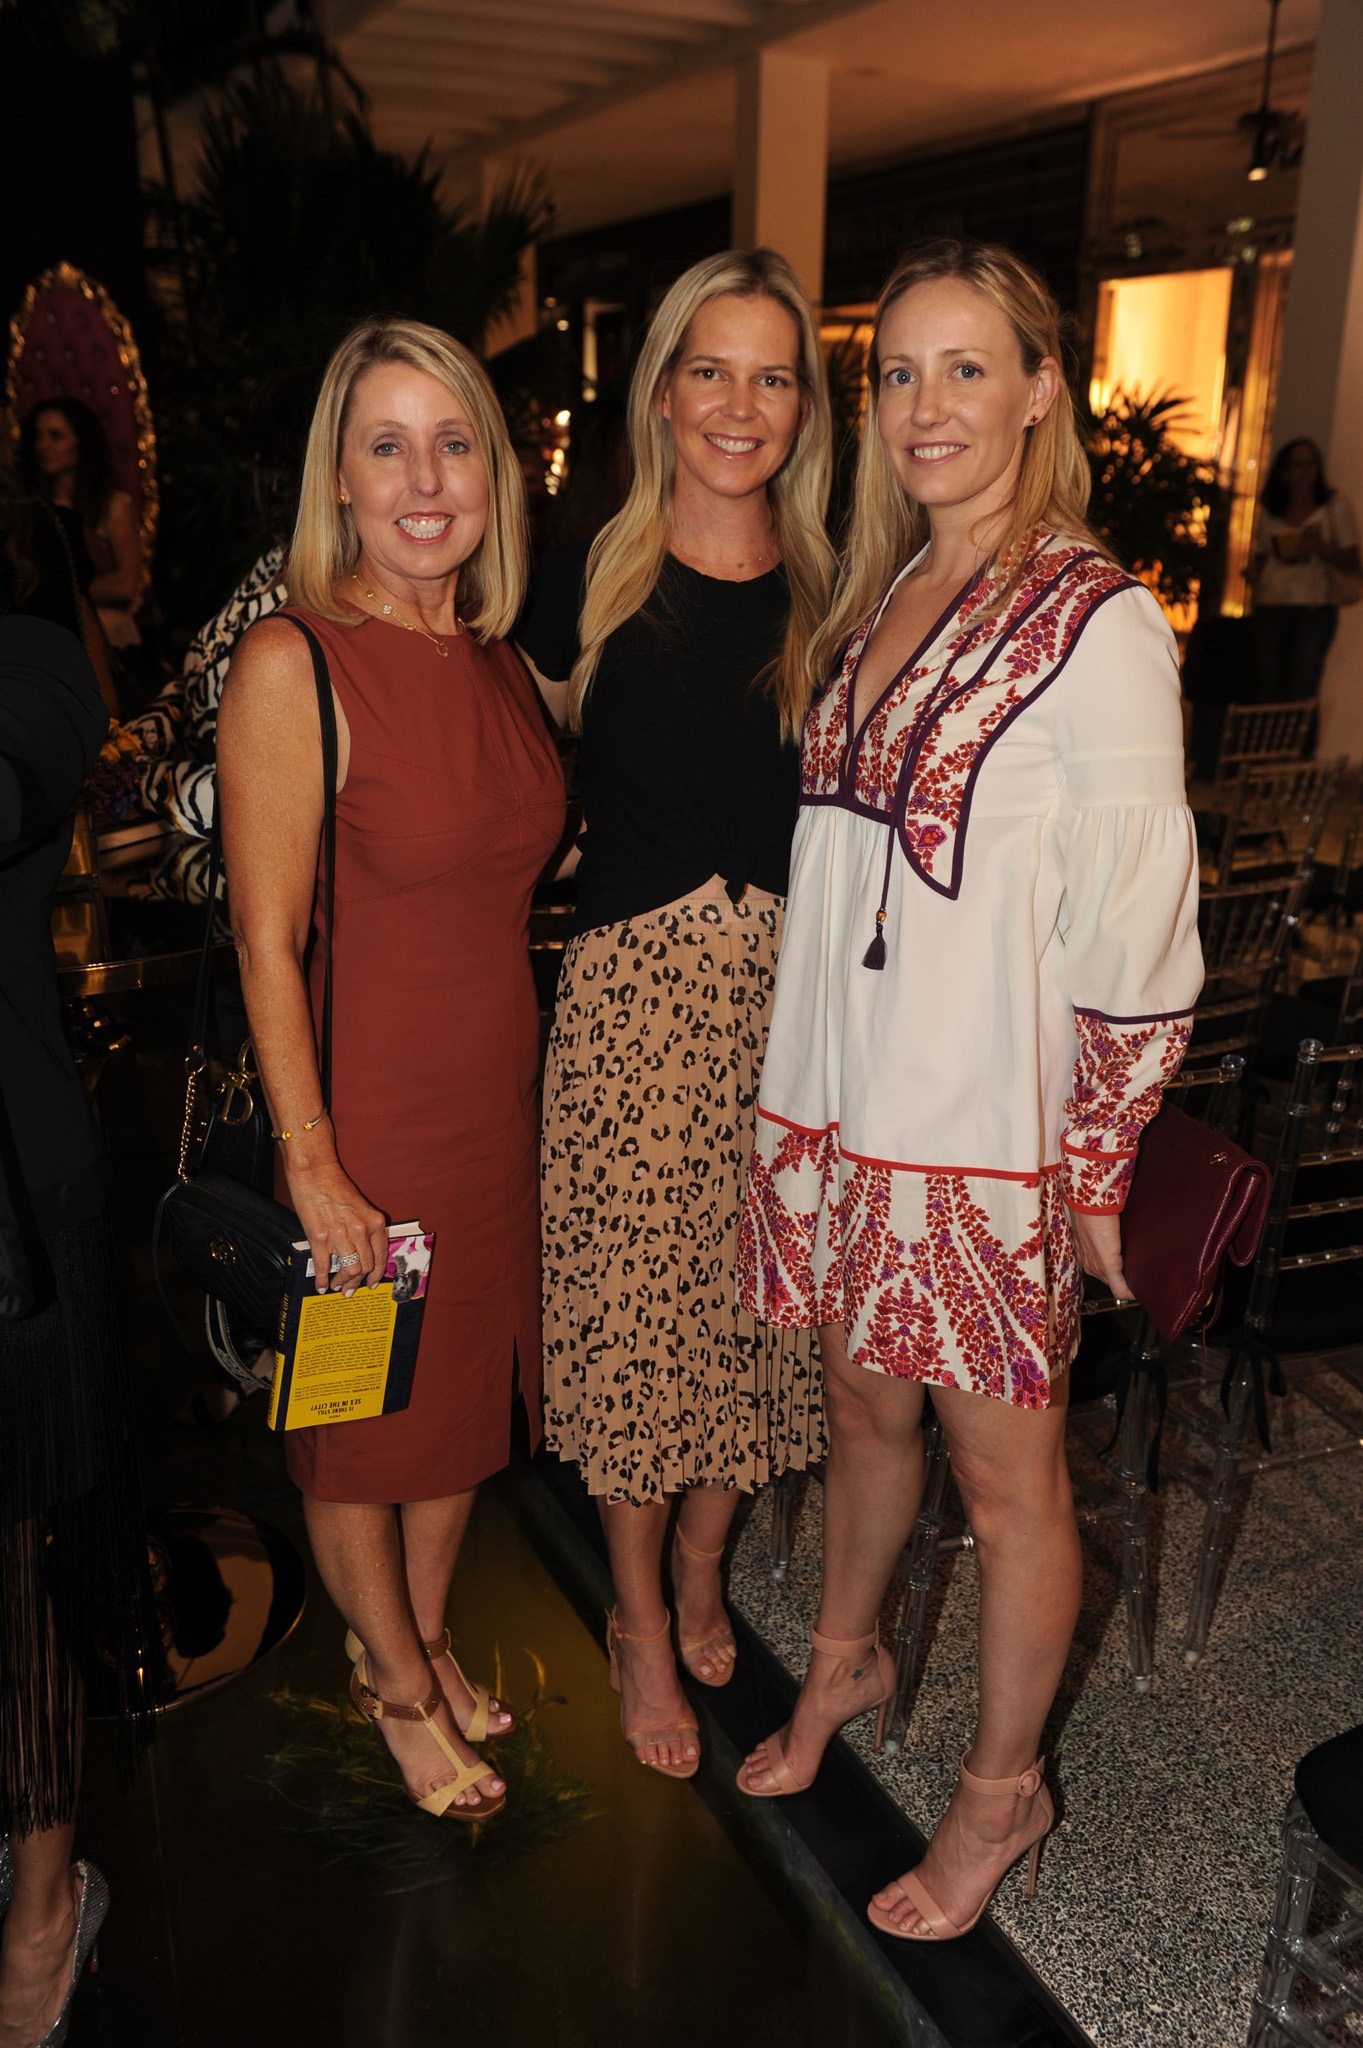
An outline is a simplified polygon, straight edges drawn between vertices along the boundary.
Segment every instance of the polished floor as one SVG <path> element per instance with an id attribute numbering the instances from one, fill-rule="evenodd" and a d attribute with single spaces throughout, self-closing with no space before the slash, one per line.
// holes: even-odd
<path id="1" fill-rule="evenodd" d="M 872 1758 L 868 1723 L 832 1752 L 814 1792 L 786 1802 L 746 1802 L 732 1791 L 732 1768 L 753 1740 L 785 1719 L 814 1599 L 819 1499 L 810 1487 L 785 1584 L 771 1580 L 766 1500 L 754 1503 L 739 1541 L 731 1591 L 744 1643 L 740 1674 L 724 1693 L 700 1697 L 707 1762 L 692 1784 L 669 1784 L 640 1769 L 622 1742 L 599 1635 L 604 1582 L 593 1514 L 569 1474 L 520 1462 L 479 1504 L 451 1611 L 463 1661 L 520 1703 L 539 1700 L 530 1732 L 504 1766 L 514 1794 L 506 1814 L 476 1832 L 438 1825 L 406 1807 L 376 1734 L 346 1712 L 340 1625 L 307 1565 L 300 1512 L 259 1408 L 210 1431 L 178 1428 L 172 1414 L 200 1370 L 175 1347 L 150 1288 L 146 1249 L 153 1201 L 174 1154 L 180 1005 L 170 991 L 138 1010 L 135 1049 L 109 1068 L 103 1091 L 106 1130 L 118 1169 L 138 1435 L 151 1503 L 244 1515 L 210 1558 L 191 1544 L 180 1577 L 201 1613 L 180 1629 L 185 1682 L 200 1693 L 161 1717 L 159 1740 L 129 1795 L 113 1784 L 109 1730 L 93 1726 L 79 1850 L 102 1864 L 114 1892 L 97 1975 L 80 1993 L 70 2041 L 100 2048 L 433 2048 L 458 2041 L 616 2048 L 778 2042 L 800 2048 L 1238 2048 L 1271 1895 L 1279 1825 L 1296 1756 L 1357 1718 L 1363 1686 L 1363 1464 L 1356 1459 L 1263 1480 L 1242 1517 L 1206 1660 L 1190 1672 L 1177 1655 L 1196 1505 L 1174 1480 L 1165 1486 L 1159 1524 L 1159 1660 L 1152 1694 L 1130 1690 L 1110 1550 L 1089 1542 L 1084 1620 L 1051 1735 L 1066 1811 L 1032 1905 L 1010 1877 L 993 1914 L 965 1943 L 926 1950 L 873 1937 L 863 1917 L 870 1891 L 913 1861 L 945 1798 L 970 1720 L 974 1565 L 944 1571 L 910 1742 L 897 1758 Z M 289 1621 L 291 1572 L 306 1596 L 297 1624 L 242 1677 L 211 1683 L 234 1630 L 269 1640 Z M 279 1575 L 275 1607 L 249 1551 L 263 1529 Z"/>
<path id="2" fill-rule="evenodd" d="M 622 1744 L 599 1643 L 544 1563 L 510 1481 L 488 1492 L 468 1544 L 454 1614 L 468 1667 L 490 1674 L 521 1704 L 541 1694 L 534 1747 L 505 1764 L 515 1804 L 474 1835 L 416 1815 L 394 1789 L 374 1733 L 345 1712 L 339 1624 L 314 1586 L 295 1632 L 251 1672 L 162 1716 L 158 1743 L 128 1799 L 110 1785 L 102 1731 L 95 1729 L 81 1846 L 104 1867 L 114 1892 L 99 1975 L 83 1993 L 73 2041 L 145 2048 L 239 2048 L 240 2043 L 336 2043 L 338 2048 L 435 2048 L 455 2041 L 653 2044 L 727 2042 L 774 2038 L 876 2048 L 902 2036 L 844 1942 L 731 1832 L 708 1784 L 670 1785 L 641 1771 Z M 181 1498 L 231 1495 L 301 1545 L 298 1509 L 272 1480 L 252 1415 L 209 1444 L 178 1447 L 162 1471 Z"/>
<path id="3" fill-rule="evenodd" d="M 213 1430 L 178 1427 L 173 1410 L 203 1373 L 173 1339 L 151 1289 L 147 1249 L 154 1198 L 174 1156 L 180 1005 L 170 991 L 137 1010 L 135 1050 L 109 1066 L 101 1090 L 106 1135 L 117 1166 L 135 1411 L 147 1497 L 153 1508 L 228 1509 L 240 1517 L 207 1546 L 192 1519 L 173 1523 L 171 1602 L 186 1702 L 159 1716 L 158 1739 L 129 1794 L 116 1786 L 110 1729 L 92 1723 L 78 1850 L 101 1864 L 113 1890 L 98 1974 L 80 1989 L 70 2036 L 74 2048 L 312 2048 L 447 2048 L 452 2042 L 663 2048 L 770 2040 L 881 2048 L 910 2038 L 898 1989 L 869 1969 L 844 1914 L 807 1882 L 796 1882 L 766 1835 L 749 1829 L 716 1753 L 692 1784 L 670 1784 L 640 1768 L 623 1742 L 601 1645 L 599 1560 L 547 1487 L 523 1461 L 479 1501 L 450 1611 L 463 1661 L 521 1705 L 538 1700 L 531 1730 L 504 1763 L 513 1796 L 506 1813 L 476 1831 L 432 1822 L 406 1805 L 375 1732 L 347 1711 L 340 1622 L 310 1572 L 299 1507 L 260 1402 Z M 306 1596 L 296 1626 L 240 1678 L 214 1682 L 236 1639 L 268 1640 L 288 1618 L 294 1576 Z M 260 1529 L 279 1570 L 275 1613 L 254 1538 Z"/>
<path id="4" fill-rule="evenodd" d="M 1139 1694 L 1130 1681 L 1116 1541 L 1109 1527 L 1084 1532 L 1085 1590 L 1078 1635 L 1044 1740 L 1063 1818 L 1045 1852 L 1037 1899 L 1026 1901 L 1020 1871 L 1004 1881 L 992 1918 L 1096 2048 L 1238 2048 L 1244 2040 L 1277 1879 L 1280 1831 L 1296 1762 L 1309 1748 L 1357 1723 L 1363 1698 L 1363 1407 L 1353 1400 L 1354 1447 L 1326 1461 L 1265 1473 L 1245 1492 L 1204 1658 L 1190 1669 L 1181 1648 L 1204 1502 L 1187 1482 L 1169 1474 L 1154 1506 L 1157 1639 L 1153 1688 Z M 916 1828 L 929 1831 L 949 1795 L 956 1761 L 971 1737 L 978 1570 L 961 1552 L 940 1565 L 924 1666 L 903 1751 L 873 1757 L 868 1722 L 848 1730 L 848 1744 L 883 1792 Z M 772 1579 L 769 1504 L 759 1506 L 739 1540 L 730 1597 L 792 1673 L 804 1669 L 804 1631 L 817 1596 L 821 1488 L 810 1484 L 803 1493 L 788 1576 Z M 1345 1440 L 1296 1394 L 1271 1404 L 1274 1443 L 1281 1450 Z M 1197 1465 L 1198 1443 L 1174 1422 L 1165 1434 L 1165 1464 Z M 892 1588 L 881 1627 L 892 1631 L 901 1588 Z M 1086 1463 L 1072 1426 L 1072 1463 Z"/>

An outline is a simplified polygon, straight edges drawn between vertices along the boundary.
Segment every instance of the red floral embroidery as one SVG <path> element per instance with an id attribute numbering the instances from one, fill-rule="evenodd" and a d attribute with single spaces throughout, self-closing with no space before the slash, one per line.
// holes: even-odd
<path id="1" fill-rule="evenodd" d="M 931 1174 L 922 1181 L 925 1225 L 898 1248 L 898 1260 L 885 1262 L 872 1296 L 858 1291 L 858 1278 L 879 1264 L 876 1253 L 860 1258 L 850 1240 L 845 1263 L 849 1341 L 853 1360 L 902 1377 L 958 1385 L 1026 1408 L 1048 1406 L 1050 1377 L 1066 1367 L 1077 1339 L 1079 1287 L 1071 1237 L 1053 1173 L 1038 1177 L 1035 1212 L 1026 1236 L 1011 1248 L 999 1237 L 968 1176 Z M 857 1225 L 877 1246 L 892 1208 L 895 1176 L 888 1169 L 859 1169 L 844 1191 L 844 1205 L 861 1209 Z M 882 1185 L 856 1190 L 855 1179 L 862 1174 Z"/>
<path id="2" fill-rule="evenodd" d="M 1077 1211 L 1090 1214 L 1117 1214 L 1123 1210 L 1134 1171 L 1135 1154 L 1107 1154 L 1080 1151 L 1062 1143 L 1067 1205 Z"/>
<path id="3" fill-rule="evenodd" d="M 912 768 L 912 785 L 902 831 L 904 848 L 931 880 L 948 881 L 967 790 L 978 760 L 1006 719 L 1044 685 L 1064 659 L 1096 603 L 1131 580 L 1113 564 L 1077 548 L 1042 549 L 1035 557 L 1012 600 L 1007 613 L 990 634 L 990 643 L 1004 642 L 1003 652 L 976 684 L 963 686 L 929 722 Z M 1054 590 L 1025 621 L 1022 616 L 1050 582 L 1060 578 Z"/>
<path id="4" fill-rule="evenodd" d="M 851 1162 L 837 1153 L 837 1133 L 783 1132 L 768 1157 L 762 1135 L 752 1161 L 740 1235 L 738 1288 L 743 1305 L 764 1320 L 789 1326 L 841 1320 L 855 1362 L 905 1379 L 964 1387 L 1028 1408 L 1048 1405 L 1050 1380 L 1065 1369 L 1077 1343 L 1080 1288 L 1072 1238 L 1055 1170 L 1010 1189 L 1009 1204 L 1024 1196 L 1024 1220 L 1005 1236 L 986 1206 L 991 1183 L 958 1174 L 922 1174 Z"/>
<path id="5" fill-rule="evenodd" d="M 847 702 L 854 665 L 870 631 L 872 620 L 868 617 L 851 636 L 840 668 L 811 706 L 804 729 L 801 767 L 803 792 L 807 795 L 830 795 L 836 793 L 846 744 Z"/>
<path id="6" fill-rule="evenodd" d="M 816 1280 L 816 1244 L 821 1218 L 825 1225 L 822 1263 L 825 1273 L 836 1269 L 840 1241 L 828 1232 L 837 1220 L 837 1132 L 835 1127 L 819 1133 L 783 1128 L 770 1161 L 764 1158 L 761 1137 L 750 1161 L 736 1257 L 737 1286 L 740 1301 L 763 1320 L 781 1327 L 809 1327 L 841 1317 L 840 1301 Z"/>
<path id="7" fill-rule="evenodd" d="M 1062 1134 L 1066 1202 L 1073 1208 L 1091 1213 L 1117 1213 L 1123 1207 L 1131 1180 L 1140 1133 L 1159 1110 L 1164 1085 L 1179 1071 L 1190 1037 L 1191 1019 L 1184 1017 L 1131 1020 L 1115 1019 L 1087 1009 L 1075 1012 L 1079 1043 L 1071 1096 L 1063 1108 L 1067 1126 Z"/>
<path id="8" fill-rule="evenodd" d="M 983 639 L 977 616 L 988 595 L 982 588 L 966 598 L 935 644 L 938 650 L 906 673 L 893 691 L 868 719 L 857 751 L 855 787 L 858 800 L 874 808 L 890 811 L 901 776 L 905 754 L 921 714 L 930 703 L 939 684 L 949 690 L 953 682 L 953 665 Z"/>
<path id="9" fill-rule="evenodd" d="M 868 720 L 855 751 L 855 796 L 862 805 L 888 814 L 893 807 L 911 744 L 917 747 L 902 830 L 903 849 L 931 881 L 948 881 L 973 769 L 1004 721 L 1043 686 L 1065 658 L 1094 605 L 1131 580 L 1116 566 L 1084 546 L 1042 543 L 1036 550 L 1003 618 L 979 617 L 991 594 L 985 585 L 964 601 L 927 660 L 910 670 Z M 838 675 L 812 708 L 805 727 L 801 785 L 806 796 L 836 796 L 847 752 L 848 699 L 855 663 L 872 625 L 869 617 L 852 637 Z M 958 664 L 978 674 L 991 645 L 999 652 L 976 684 L 957 674 Z"/>

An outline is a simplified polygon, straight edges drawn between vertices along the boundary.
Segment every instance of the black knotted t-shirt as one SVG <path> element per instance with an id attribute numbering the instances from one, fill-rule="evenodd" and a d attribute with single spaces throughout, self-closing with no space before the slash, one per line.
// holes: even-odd
<path id="1" fill-rule="evenodd" d="M 711 578 L 667 555 L 651 599 L 607 639 L 584 708 L 580 779 L 585 818 L 573 934 L 646 914 L 691 892 L 719 873 L 735 900 L 748 884 L 784 896 L 799 795 L 799 747 L 780 738 L 778 709 L 769 688 L 756 681 L 780 652 L 788 619 L 789 593 L 783 568 L 741 583 Z M 576 659 L 588 544 L 555 549 L 540 562 L 516 638 L 539 672 L 550 681 L 565 681 Z"/>

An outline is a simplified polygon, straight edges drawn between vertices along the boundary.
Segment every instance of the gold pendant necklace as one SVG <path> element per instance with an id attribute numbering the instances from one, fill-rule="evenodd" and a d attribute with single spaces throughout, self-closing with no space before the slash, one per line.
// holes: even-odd
<path id="1" fill-rule="evenodd" d="M 371 603 L 378 605 L 380 619 L 424 638 L 435 647 L 441 658 L 449 658 L 448 636 L 440 636 L 422 626 L 411 624 L 396 615 L 395 601 L 365 585 L 357 574 L 352 571 L 351 580 Z M 463 623 L 456 615 L 453 633 L 456 637 L 464 631 Z"/>

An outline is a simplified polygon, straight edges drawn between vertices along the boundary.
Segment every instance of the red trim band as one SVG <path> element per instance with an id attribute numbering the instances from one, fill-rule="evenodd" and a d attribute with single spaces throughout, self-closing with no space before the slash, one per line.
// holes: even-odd
<path id="1" fill-rule="evenodd" d="M 1061 1142 L 1062 1151 L 1072 1157 L 1102 1160 L 1114 1160 L 1132 1159 L 1138 1156 L 1138 1148 L 1111 1151 L 1078 1147 L 1071 1144 L 1067 1138 L 1062 1135 Z"/>
<path id="2" fill-rule="evenodd" d="M 1061 1161 L 1028 1171 L 992 1169 L 897 1161 L 853 1152 L 839 1144 L 839 1156 L 855 1163 L 892 1171 L 913 1173 L 925 1176 L 945 1176 L 971 1179 L 983 1178 L 1036 1185 L 1046 1176 L 1062 1172 Z M 758 1116 L 802 1136 L 816 1139 L 831 1136 L 841 1129 L 837 1121 L 821 1127 L 804 1126 L 758 1105 Z"/>

